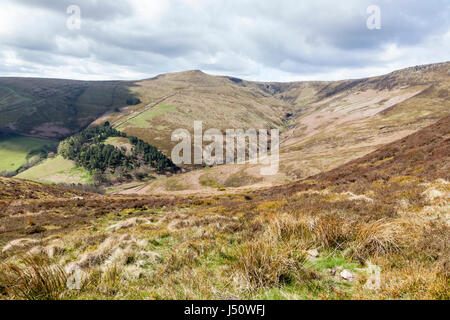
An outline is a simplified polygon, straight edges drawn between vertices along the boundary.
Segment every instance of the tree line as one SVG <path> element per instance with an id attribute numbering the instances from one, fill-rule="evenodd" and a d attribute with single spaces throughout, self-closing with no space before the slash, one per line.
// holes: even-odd
<path id="1" fill-rule="evenodd" d="M 150 166 L 160 173 L 169 172 L 175 172 L 180 169 L 167 157 L 155 147 L 136 137 L 130 136 L 113 128 L 107 122 L 102 126 L 98 126 L 86 129 L 72 136 L 61 142 L 58 148 L 58 153 L 66 159 L 74 160 L 77 165 L 82 167 L 93 173 L 102 173 L 108 169 L 115 170 L 121 167 L 120 171 L 137 169 L 143 166 Z M 126 148 L 118 148 L 103 142 L 110 137 L 127 137 L 132 147 L 132 153 L 128 154 Z"/>

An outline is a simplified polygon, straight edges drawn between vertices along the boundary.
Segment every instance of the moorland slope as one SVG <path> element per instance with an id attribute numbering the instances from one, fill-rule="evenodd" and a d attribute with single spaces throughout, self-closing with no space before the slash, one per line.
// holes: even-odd
<path id="1" fill-rule="evenodd" d="M 210 196 L 149 196 L 97 195 L 10 178 L 0 178 L 0 247 L 0 298 L 10 299 L 295 299 L 449 299 L 448 246 L 450 233 L 448 222 L 450 189 L 448 179 L 449 117 L 433 125 L 333 171 L 282 187 Z M 75 274 L 79 274 L 80 290 L 69 290 L 65 283 Z"/>

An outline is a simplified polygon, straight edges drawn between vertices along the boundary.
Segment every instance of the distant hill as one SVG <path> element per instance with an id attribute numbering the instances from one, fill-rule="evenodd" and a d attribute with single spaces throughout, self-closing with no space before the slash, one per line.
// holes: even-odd
<path id="1" fill-rule="evenodd" d="M 287 130 L 282 137 L 282 152 L 286 163 L 290 163 L 290 171 L 300 179 L 321 172 L 329 170 L 373 151 L 384 144 L 395 141 L 427 126 L 450 114 L 450 62 L 437 64 L 413 67 L 393 72 L 384 76 L 355 80 L 347 80 L 328 84 L 313 95 L 316 99 L 300 108 L 298 113 L 293 117 Z M 290 89 L 294 92 L 299 89 Z"/>
<path id="2" fill-rule="evenodd" d="M 140 138 L 169 154 L 171 149 L 176 143 L 171 141 L 171 134 L 175 129 L 183 128 L 192 132 L 194 121 L 198 120 L 203 121 L 204 130 L 211 128 L 216 128 L 222 130 L 233 128 L 239 129 L 256 128 L 277 128 L 284 129 L 286 115 L 295 111 L 294 107 L 288 102 L 275 97 L 255 83 L 234 78 L 209 75 L 197 70 L 166 74 L 137 82 L 133 91 L 143 103 L 123 108 L 120 113 L 108 113 L 95 123 L 99 124 L 108 121 L 116 128 L 129 134 Z"/>
<path id="3" fill-rule="evenodd" d="M 447 186 L 450 179 L 450 116 L 446 116 L 437 122 L 410 135 L 385 145 L 366 155 L 339 166 L 329 171 L 323 172 L 291 183 L 254 192 L 256 194 L 267 196 L 291 196 L 300 191 L 327 189 L 331 187 L 337 187 L 348 190 L 352 187 L 363 190 L 372 187 L 374 182 L 378 182 L 381 186 L 399 183 L 413 184 L 417 185 L 420 181 L 425 182 L 435 182 L 443 178 L 442 184 Z"/>
<path id="4" fill-rule="evenodd" d="M 150 193 L 159 192 L 185 192 L 202 189 L 209 192 L 228 186 L 237 187 L 264 187 L 283 184 L 334 169 L 352 160 L 360 158 L 391 142 L 396 141 L 432 124 L 450 114 L 450 63 L 446 62 L 403 69 L 386 75 L 364 79 L 322 82 L 262 83 L 229 78 L 208 76 L 197 72 L 189 75 L 195 79 L 194 83 L 229 83 L 233 90 L 246 90 L 274 99 L 289 110 L 289 114 L 284 115 L 281 137 L 280 170 L 277 175 L 266 177 L 260 175 L 258 166 L 226 165 L 184 174 L 178 178 L 151 182 L 147 187 L 140 187 L 126 192 Z M 168 133 L 160 136 L 161 123 L 173 123 L 182 113 L 183 100 L 189 101 L 188 93 L 180 91 L 178 96 L 180 100 L 171 102 L 174 107 L 147 120 L 149 129 L 137 129 L 130 125 L 125 125 L 125 130 L 139 130 L 143 133 L 153 131 L 154 145 L 162 147 L 168 143 Z M 158 81 L 165 79 L 179 79 L 179 84 L 189 78 L 187 73 L 160 76 Z M 210 124 L 214 119 L 214 114 L 206 113 L 194 115 L 199 119 L 210 117 L 205 123 Z M 182 122 L 180 119 L 177 125 L 168 125 L 167 128 L 174 127 L 190 128 L 190 121 Z M 216 89 L 213 85 L 207 91 L 211 98 Z M 222 125 L 233 123 L 231 114 Z M 198 100 L 202 91 L 196 90 Z M 243 117 L 240 124 L 246 121 L 248 117 Z M 189 119 L 188 113 L 184 118 Z"/>
<path id="5" fill-rule="evenodd" d="M 335 184 L 348 183 L 357 181 L 364 182 L 372 182 L 378 180 L 388 180 L 394 177 L 410 176 L 414 176 L 431 180 L 439 178 L 450 180 L 450 116 L 447 116 L 436 123 L 404 138 L 386 145 L 363 157 L 352 161 L 331 171 L 323 173 L 315 177 L 321 181 L 326 181 Z"/>
<path id="6" fill-rule="evenodd" d="M 0 78 L 0 132 L 10 132 L 44 138 L 61 138 L 66 137 L 89 125 L 93 121 L 107 111 L 127 105 L 127 100 L 132 102 L 133 96 L 129 88 L 134 84 L 130 82 L 112 81 L 84 81 L 32 78 Z"/>
<path id="7" fill-rule="evenodd" d="M 398 140 L 432 124 L 450 114 L 450 63 L 446 62 L 403 69 L 381 76 L 362 79 L 335 81 L 315 81 L 280 83 L 274 82 L 254 82 L 226 76 L 212 76 L 197 70 L 165 74 L 149 79 L 137 81 L 115 81 L 97 82 L 43 79 L 0 78 L 0 127 L 16 133 L 34 136 L 60 139 L 79 131 L 86 126 L 99 125 L 107 121 L 115 128 L 131 136 L 135 136 L 156 147 L 168 157 L 176 142 L 171 142 L 171 134 L 176 129 L 183 128 L 192 132 L 194 120 L 203 120 L 203 129 L 216 128 L 223 130 L 230 128 L 279 128 L 281 132 L 280 173 L 272 177 L 261 177 L 256 166 L 221 166 L 180 176 L 180 181 L 164 180 L 151 182 L 152 186 L 140 190 L 157 191 L 211 189 L 211 186 L 230 186 L 234 187 L 258 185 L 263 186 L 278 185 L 327 171 L 368 154 L 385 144 Z"/>
<path id="8" fill-rule="evenodd" d="M 449 178 L 449 116 L 437 123 L 381 148 L 367 156 L 327 173 L 285 186 L 215 195 L 164 196 L 158 195 L 94 195 L 22 180 L 0 178 L 0 299 L 212 299 L 376 299 L 397 300 L 423 299 L 448 300 L 448 244 L 450 240 L 448 217 L 449 183 L 439 178 Z M 85 280 L 80 290 L 66 289 L 73 270 L 82 270 Z M 237 284 L 229 279 L 239 279 Z"/>

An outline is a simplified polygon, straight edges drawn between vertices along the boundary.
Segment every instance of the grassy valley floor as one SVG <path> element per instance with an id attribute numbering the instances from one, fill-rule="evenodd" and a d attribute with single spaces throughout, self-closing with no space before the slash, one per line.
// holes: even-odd
<path id="1" fill-rule="evenodd" d="M 44 160 L 37 165 L 23 172 L 16 176 L 17 178 L 31 180 L 46 183 L 52 183 L 56 184 L 61 183 L 88 184 L 92 184 L 93 182 L 91 174 L 85 169 L 77 167 L 73 161 L 65 159 L 59 155 L 54 158 Z"/>
<path id="2" fill-rule="evenodd" d="M 12 171 L 16 170 L 29 161 L 34 155 L 38 155 L 39 151 L 46 146 L 52 148 L 56 148 L 57 142 L 50 140 L 31 137 L 19 136 L 15 135 L 0 139 L 0 171 Z M 34 150 L 36 154 L 32 154 Z"/>

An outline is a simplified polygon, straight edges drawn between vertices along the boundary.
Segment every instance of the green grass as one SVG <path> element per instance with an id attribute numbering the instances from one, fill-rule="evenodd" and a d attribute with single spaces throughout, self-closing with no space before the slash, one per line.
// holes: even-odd
<path id="1" fill-rule="evenodd" d="M 62 156 L 58 156 L 52 159 L 46 159 L 41 163 L 23 172 L 16 176 L 18 178 L 36 181 L 46 183 L 65 183 L 69 182 L 72 183 L 91 184 L 93 183 L 91 175 L 87 170 L 78 167 L 70 160 L 63 159 Z"/>
<path id="2" fill-rule="evenodd" d="M 19 136 L 12 136 L 6 138 L 0 139 L 0 171 L 6 170 L 7 171 L 12 171 L 17 169 L 28 161 L 33 155 L 35 153 L 46 146 L 56 147 L 56 142 L 49 140 L 42 139 L 29 137 Z"/>
<path id="3" fill-rule="evenodd" d="M 356 271 L 356 269 L 362 267 L 356 263 L 346 258 L 339 252 L 324 252 L 320 258 L 310 264 L 316 270 L 322 271 L 333 268 L 340 267 L 343 269 L 347 269 L 354 272 Z"/>
<path id="4" fill-rule="evenodd" d="M 328 269 L 335 268 L 348 269 L 356 274 L 361 266 L 357 263 L 345 258 L 341 252 L 322 252 L 320 258 L 314 261 L 310 261 L 306 262 L 305 266 L 310 269 L 318 271 L 322 276 L 306 282 L 296 282 L 279 287 L 267 288 L 259 290 L 255 297 L 250 297 L 255 299 L 270 300 L 311 299 L 320 299 L 321 295 L 329 299 L 345 299 L 345 293 L 351 290 L 354 283 L 347 282 L 338 278 L 334 279 L 329 276 L 323 276 L 328 274 Z M 344 295 L 336 296 L 335 288 L 344 293 Z"/>
<path id="5" fill-rule="evenodd" d="M 154 107 L 149 110 L 143 112 L 136 116 L 131 118 L 124 123 L 126 125 L 131 125 L 135 127 L 144 128 L 145 128 L 149 127 L 149 123 L 148 121 L 152 119 L 154 117 L 162 115 L 168 112 L 171 112 L 176 111 L 177 108 L 173 106 L 165 105 L 161 104 L 159 105 Z"/>

